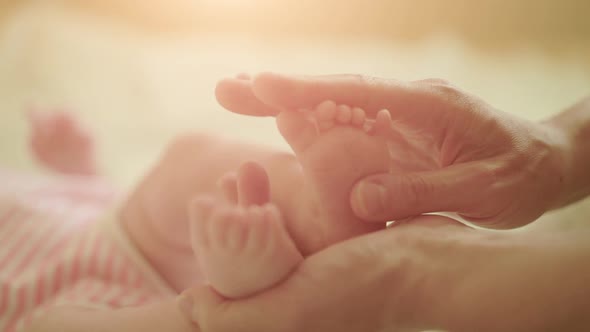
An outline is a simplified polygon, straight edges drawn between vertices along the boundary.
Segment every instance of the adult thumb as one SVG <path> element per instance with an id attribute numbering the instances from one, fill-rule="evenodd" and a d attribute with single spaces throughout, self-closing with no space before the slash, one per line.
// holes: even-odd
<path id="1" fill-rule="evenodd" d="M 351 192 L 351 205 L 353 210 L 358 217 L 367 221 L 382 222 L 402 219 L 430 212 L 462 212 L 473 207 L 483 199 L 483 188 L 488 188 L 494 182 L 493 177 L 482 163 L 464 163 L 433 171 L 395 174 L 385 173 L 372 175 L 365 178 L 356 183 Z"/>
<path id="2" fill-rule="evenodd" d="M 264 292 L 244 299 L 232 300 L 224 298 L 209 286 L 205 285 L 199 285 L 184 291 L 177 300 L 179 308 L 184 315 L 197 327 L 199 332 L 257 332 L 278 331 L 277 326 L 284 326 L 293 323 L 293 311 L 298 308 L 290 306 L 278 308 L 277 301 L 273 300 L 273 293 Z M 279 301 L 284 297 L 279 296 Z"/>
<path id="3" fill-rule="evenodd" d="M 177 303 L 180 310 L 186 318 L 198 327 L 200 332 L 208 331 L 210 325 L 213 325 L 217 318 L 209 312 L 215 311 L 224 300 L 223 298 L 207 285 L 199 285 L 185 290 L 182 294 L 177 297 Z"/>

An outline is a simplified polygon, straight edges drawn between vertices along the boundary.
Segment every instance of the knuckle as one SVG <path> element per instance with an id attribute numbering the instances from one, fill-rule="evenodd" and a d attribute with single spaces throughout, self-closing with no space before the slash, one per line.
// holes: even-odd
<path id="1" fill-rule="evenodd" d="M 455 99 L 464 97 L 464 92 L 454 85 L 448 82 L 438 82 L 430 84 L 431 89 L 439 95 L 447 99 Z"/>
<path id="2" fill-rule="evenodd" d="M 447 107 L 463 109 L 470 109 L 472 105 L 477 99 L 472 96 L 455 85 L 446 80 L 437 78 L 432 78 L 414 82 L 418 88 L 429 103 L 439 106 L 436 107 Z"/>
<path id="3" fill-rule="evenodd" d="M 460 102 L 466 99 L 467 94 L 461 89 L 447 80 L 438 78 L 429 78 L 418 82 L 426 92 L 439 99 L 445 101 L 449 101 Z"/>

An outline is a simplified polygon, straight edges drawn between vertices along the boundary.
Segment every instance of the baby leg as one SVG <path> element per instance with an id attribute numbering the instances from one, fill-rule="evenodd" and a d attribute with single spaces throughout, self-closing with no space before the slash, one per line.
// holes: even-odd
<path id="1" fill-rule="evenodd" d="M 202 134 L 190 134 L 177 137 L 168 147 L 158 162 L 136 188 L 121 208 L 121 223 L 136 247 L 151 264 L 176 290 L 181 291 L 194 284 L 201 274 L 200 268 L 196 264 L 189 236 L 189 225 L 188 206 L 194 197 L 201 195 L 212 195 L 222 198 L 218 185 L 219 177 L 236 170 L 240 165 L 249 160 L 257 160 L 267 171 L 273 190 L 270 199 L 280 210 L 285 219 L 296 219 L 294 215 L 300 211 L 297 201 L 299 193 L 293 190 L 301 181 L 301 170 L 292 154 L 256 145 L 251 145 Z M 252 195 L 239 195 L 241 199 L 252 199 Z M 236 205 L 238 197 L 236 188 L 234 190 Z M 241 185 L 242 189 L 251 187 Z M 240 179 L 252 179 L 247 176 Z M 258 197 L 254 202 L 260 202 Z M 268 203 L 268 197 L 263 201 Z"/>

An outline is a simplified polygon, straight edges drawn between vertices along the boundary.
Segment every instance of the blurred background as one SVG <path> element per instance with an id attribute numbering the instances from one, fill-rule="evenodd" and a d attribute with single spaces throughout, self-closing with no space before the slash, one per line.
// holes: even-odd
<path id="1" fill-rule="evenodd" d="M 187 131 L 207 131 L 244 140 L 285 147 L 270 119 L 251 119 L 224 112 L 215 101 L 213 93 L 216 81 L 239 72 L 253 73 L 264 70 L 311 74 L 358 73 L 404 79 L 443 77 L 478 95 L 500 109 L 531 119 L 541 119 L 564 108 L 590 92 L 590 0 L 470 0 L 372 0 L 165 0 L 0 0 L 0 165 L 8 168 L 39 171 L 27 152 L 26 138 L 28 134 L 24 113 L 27 107 L 64 107 L 78 114 L 97 134 L 103 171 L 116 184 L 126 187 L 135 181 L 156 158 L 164 145 L 176 134 Z"/>

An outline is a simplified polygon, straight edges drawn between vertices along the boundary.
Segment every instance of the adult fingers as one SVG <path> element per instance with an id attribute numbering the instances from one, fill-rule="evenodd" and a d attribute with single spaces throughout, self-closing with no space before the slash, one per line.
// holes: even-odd
<path id="1" fill-rule="evenodd" d="M 232 112 L 242 114 L 256 116 L 274 116 L 279 113 L 279 109 L 266 105 L 253 94 L 252 87 L 252 81 L 244 76 L 240 76 L 237 78 L 230 78 L 221 80 L 217 85 L 215 92 L 217 100 L 223 107 Z"/>
<path id="2" fill-rule="evenodd" d="M 185 291 L 179 298 L 179 305 L 181 309 L 199 328 L 199 332 L 251 332 L 280 331 L 278 327 L 285 327 L 284 331 L 292 331 L 288 324 L 292 321 L 284 314 L 291 312 L 292 305 L 277 307 L 277 303 L 263 294 L 243 300 L 228 300 L 222 297 L 208 286 L 197 286 Z"/>
<path id="3" fill-rule="evenodd" d="M 492 169 L 494 165 L 481 162 L 455 165 L 436 171 L 421 172 L 402 174 L 377 174 L 364 178 L 354 186 L 351 195 L 351 203 L 353 210 L 358 217 L 365 220 L 379 222 L 402 219 L 426 213 L 443 211 L 462 212 L 467 211 L 483 203 L 484 195 L 489 195 L 485 188 L 491 188 L 495 180 Z"/>
<path id="4" fill-rule="evenodd" d="M 253 79 L 251 87 L 254 95 L 264 103 L 278 109 L 297 109 L 314 107 L 324 100 L 333 100 L 340 104 L 354 105 L 363 108 L 367 113 L 369 117 L 374 117 L 382 109 L 410 111 L 416 111 L 415 103 L 419 95 L 423 90 L 422 85 L 408 82 L 357 75 L 300 76 L 291 76 L 273 73 L 261 73 Z"/>

